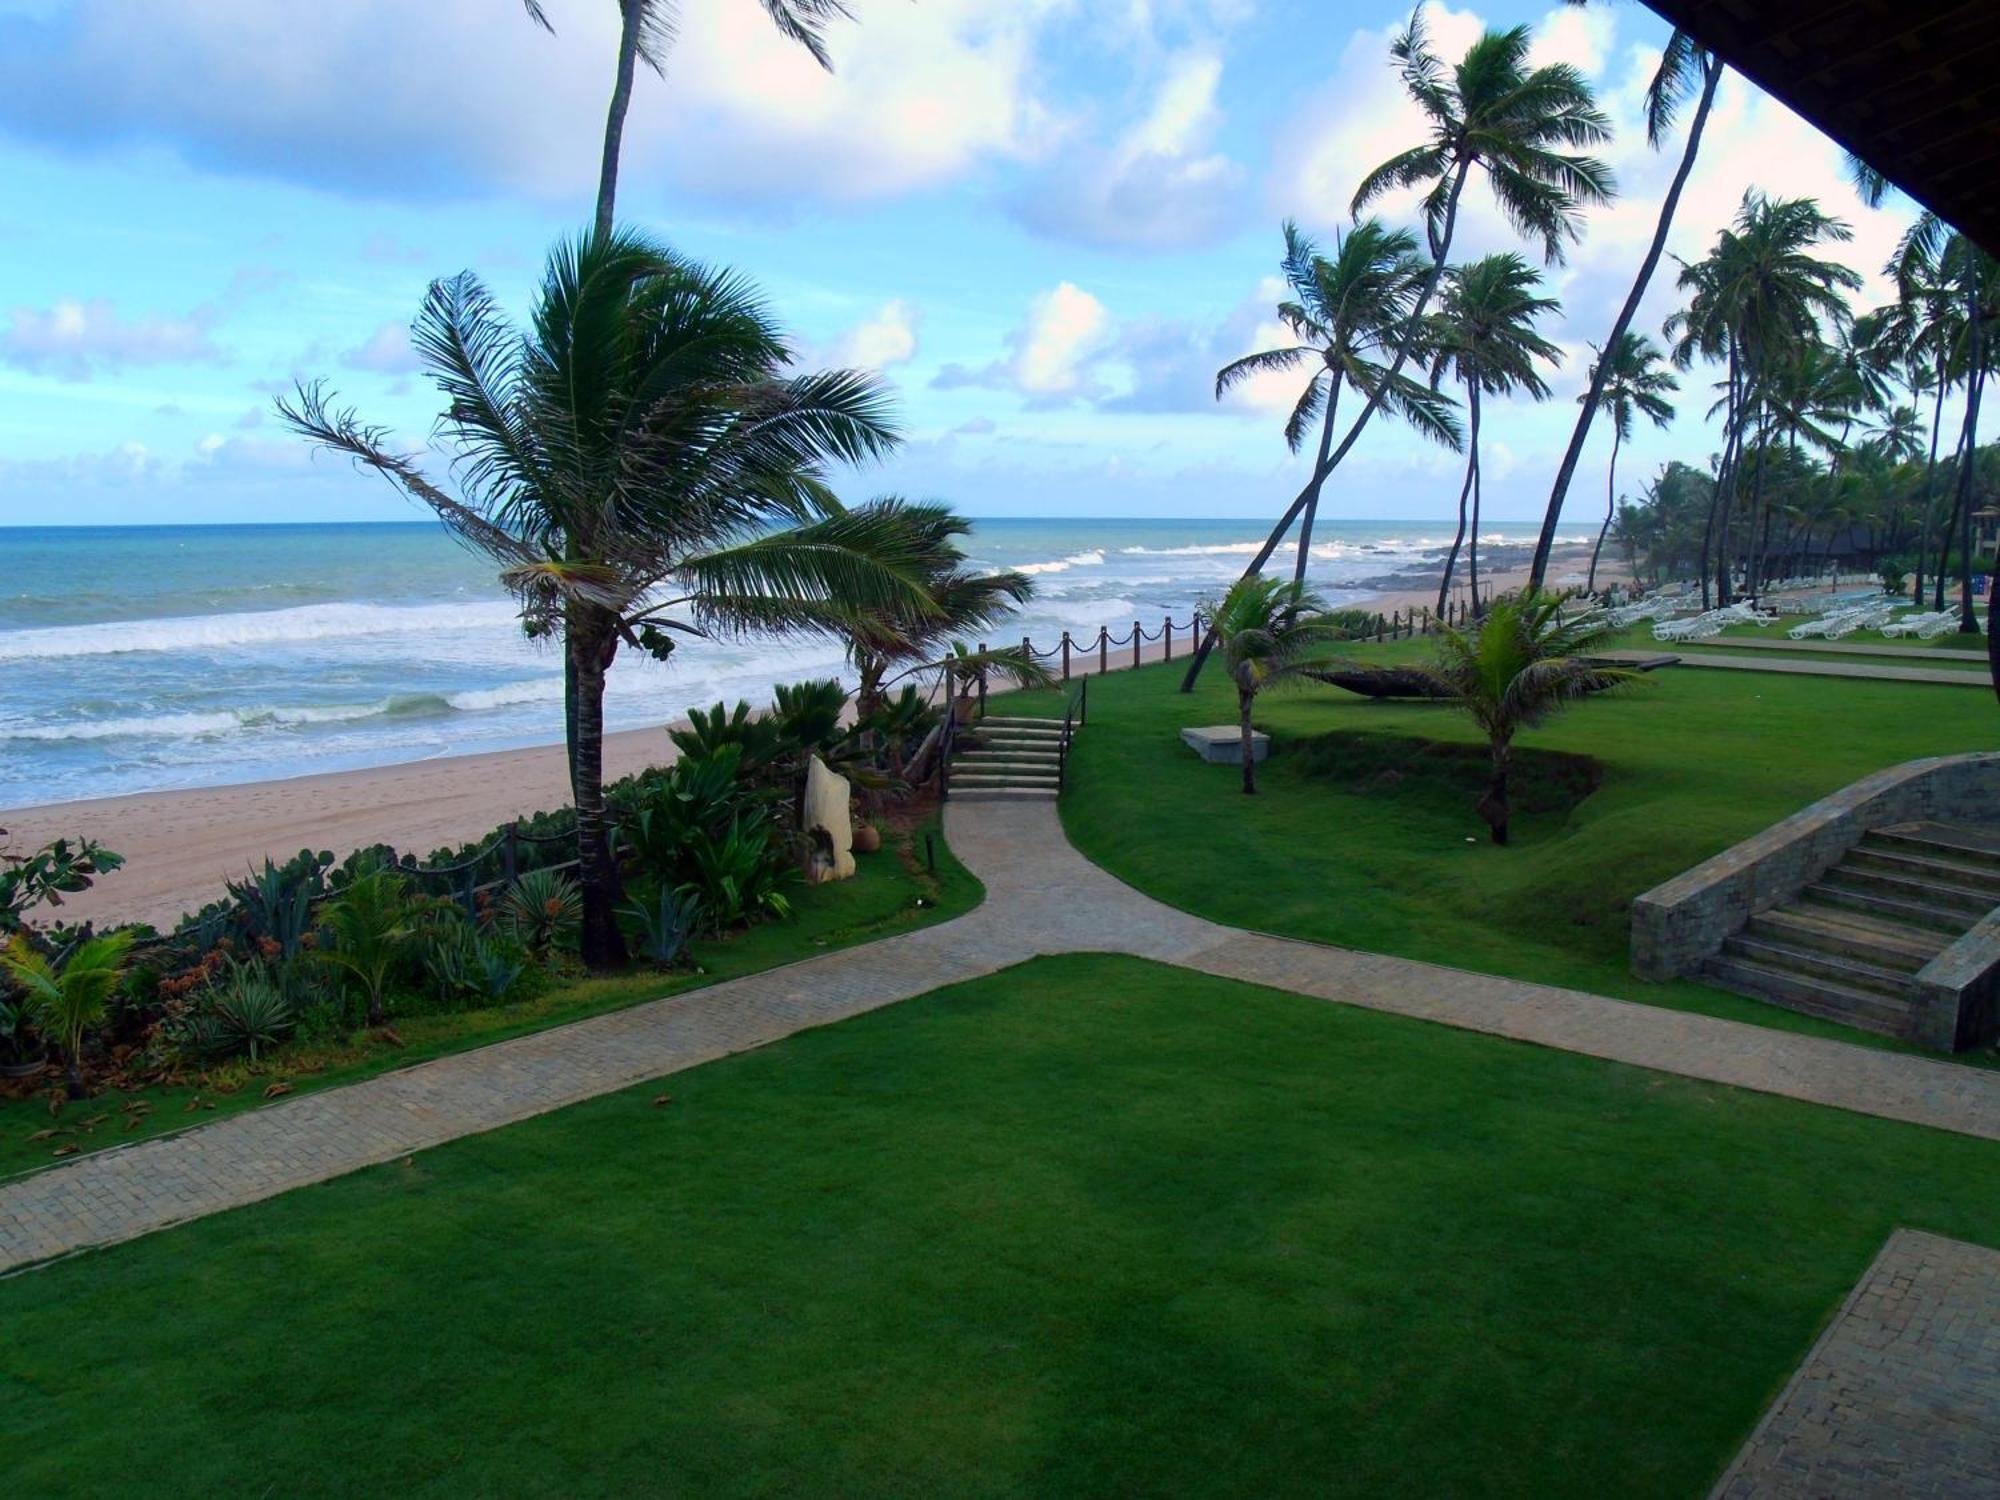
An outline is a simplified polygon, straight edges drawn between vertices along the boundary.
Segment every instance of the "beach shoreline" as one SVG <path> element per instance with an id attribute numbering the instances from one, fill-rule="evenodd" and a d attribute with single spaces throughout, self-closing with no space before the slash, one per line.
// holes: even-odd
<path id="1" fill-rule="evenodd" d="M 5 847 L 20 853 L 57 838 L 93 838 L 125 857 L 125 866 L 49 914 L 67 921 L 146 922 L 164 928 L 223 894 L 225 883 L 307 848 L 345 854 L 382 842 L 418 856 L 481 838 L 509 821 L 568 804 L 564 749 L 559 741 L 517 748 L 444 754 L 379 766 L 0 809 Z M 675 751 L 663 726 L 607 733 L 604 760 L 606 782 L 673 762 Z M 1384 591 L 1348 606 L 1404 614 L 1435 605 L 1435 587 Z M 1079 638 L 1072 652 L 1072 675 L 1092 675 L 1098 660 L 1093 636 L 1088 650 Z M 1483 585 L 1505 589 L 1527 581 L 1522 565 L 1482 578 Z M 1588 548 L 1567 546 L 1555 553 L 1557 572 L 1588 558 Z M 1130 644 L 1109 649 L 1111 671 L 1134 664 Z M 1142 662 L 1161 660 L 1164 641 L 1142 647 Z M 1177 658 L 1190 649 L 1184 632 L 1173 642 Z"/>

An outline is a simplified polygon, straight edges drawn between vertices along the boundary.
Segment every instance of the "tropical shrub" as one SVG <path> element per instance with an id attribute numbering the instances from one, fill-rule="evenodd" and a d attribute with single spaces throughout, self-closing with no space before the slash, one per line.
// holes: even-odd
<path id="1" fill-rule="evenodd" d="M 681 888 L 699 895 L 710 930 L 718 931 L 764 919 L 789 917 L 791 902 L 781 887 L 798 872 L 785 840 L 763 808 L 737 812 L 726 828 L 714 831 L 703 829 L 694 832 L 683 853 L 688 874 Z"/>
<path id="2" fill-rule="evenodd" d="M 392 973 L 402 957 L 404 944 L 411 934 L 404 878 L 391 869 L 375 869 L 352 880 L 341 894 L 325 909 L 325 923 L 332 942 L 320 951 L 325 961 L 343 970 L 366 1002 L 366 1021 L 369 1026 L 381 1026 L 386 1019 L 385 996 Z"/>
<path id="3" fill-rule="evenodd" d="M 623 910 L 628 919 L 635 948 L 648 960 L 663 967 L 672 965 L 680 960 L 700 918 L 702 903 L 700 896 L 691 890 L 683 891 L 662 883 L 649 901 L 632 901 Z"/>
<path id="4" fill-rule="evenodd" d="M 184 1039 L 187 1049 L 207 1061 L 240 1055 L 257 1062 L 261 1054 L 281 1044 L 296 1024 L 298 1014 L 274 973 L 261 965 L 239 964 L 232 967 L 224 981 L 209 993 L 207 1008 L 193 1016 L 186 1025 Z"/>
<path id="5" fill-rule="evenodd" d="M 84 1096 L 82 1053 L 85 1035 L 102 1019 L 108 1001 L 120 982 L 134 934 L 124 930 L 80 942 L 57 961 L 38 951 L 19 932 L 0 954 L 0 964 L 26 993 L 26 1005 L 40 1032 L 60 1045 L 66 1065 L 68 1090 L 72 1097 Z"/>
<path id="6" fill-rule="evenodd" d="M 550 868 L 525 873 L 505 892 L 499 904 L 499 921 L 505 929 L 536 962 L 545 962 L 556 949 L 571 944 L 577 935 L 583 915 L 582 894 L 576 882 L 561 872 Z"/>
<path id="7" fill-rule="evenodd" d="M 22 928 L 30 911 L 39 906 L 60 907 L 63 895 L 88 890 L 97 876 L 117 870 L 124 862 L 123 857 L 88 839 L 57 839 L 24 856 L 0 851 L 0 935 Z"/>

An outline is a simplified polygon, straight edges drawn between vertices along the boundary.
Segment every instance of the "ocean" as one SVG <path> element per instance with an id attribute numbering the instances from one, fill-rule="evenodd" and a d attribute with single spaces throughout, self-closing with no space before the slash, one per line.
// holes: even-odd
<path id="1" fill-rule="evenodd" d="M 160 789 L 225 784 L 553 742 L 560 738 L 562 679 L 553 649 L 524 640 L 490 563 L 459 546 L 433 522 L 401 523 L 0 529 L 0 807 L 19 806 Z M 1015 568 L 1036 578 L 1036 599 L 995 636 L 1052 646 L 1065 628 L 1078 637 L 1189 612 L 1227 587 L 1265 532 L 1257 521 L 979 520 L 966 550 L 984 568 Z M 767 702 L 773 682 L 846 673 L 838 644 L 686 641 L 666 666 L 623 652 L 611 672 L 606 717 L 613 730 L 661 725 L 719 699 Z M 1421 566 L 1450 541 L 1444 528 L 1411 522 L 1321 521 L 1316 529 L 1311 578 L 1335 604 L 1367 598 L 1365 582 Z M 1483 548 L 1533 541 L 1521 525 L 1482 538 Z"/>

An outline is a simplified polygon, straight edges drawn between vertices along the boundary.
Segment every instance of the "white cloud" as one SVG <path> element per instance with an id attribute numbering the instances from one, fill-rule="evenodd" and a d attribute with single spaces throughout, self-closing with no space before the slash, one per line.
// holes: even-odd
<path id="1" fill-rule="evenodd" d="M 59 300 L 46 310 L 18 307 L 11 311 L 7 326 L 0 330 L 0 361 L 28 371 L 74 382 L 133 366 L 221 362 L 226 356 L 211 340 L 210 331 L 221 315 L 213 306 L 205 306 L 184 317 L 121 317 L 108 299 Z"/>
<path id="2" fill-rule="evenodd" d="M 915 357 L 918 347 L 919 313 L 908 301 L 897 299 L 886 304 L 875 314 L 843 335 L 835 345 L 831 362 L 835 367 L 882 370 L 907 363 Z"/>
<path id="3" fill-rule="evenodd" d="M 340 5 L 272 6 L 265 0 L 83 0 L 43 21 L 15 19 L 0 55 L 0 122 L 66 144 L 165 139 L 198 163 L 371 193 L 414 197 L 508 189 L 556 200 L 585 200 L 594 188 L 603 111 L 615 57 L 617 8 L 599 3 L 551 6 L 559 34 L 550 38 L 511 5 L 488 0 L 348 0 Z M 985 157 L 1026 152 L 1047 124 L 1033 87 L 1035 47 L 1045 21 L 1065 0 L 1019 0 L 1001 7 L 974 0 L 856 0 L 857 21 L 829 32 L 837 70 L 830 76 L 775 30 L 755 0 L 722 0 L 685 9 L 665 81 L 642 71 L 627 128 L 623 184 L 628 204 L 662 176 L 725 199 L 869 199 L 947 180 Z"/>
<path id="4" fill-rule="evenodd" d="M 1014 390 L 1041 404 L 1055 404 L 1101 393 L 1085 370 L 1091 357 L 1101 351 L 1111 333 L 1111 317 L 1101 300 L 1073 283 L 1065 282 L 1033 299 L 1025 324 L 1008 335 L 1010 356 L 974 370 L 960 364 L 947 365 L 932 382 L 935 389 L 951 389 L 976 386 Z"/>
<path id="5" fill-rule="evenodd" d="M 1046 234 L 1114 248 L 1163 249 L 1203 243 L 1227 231 L 1235 223 L 1244 171 L 1226 155 L 1209 148 L 1222 117 L 1216 101 L 1224 63 L 1213 50 L 1189 50 L 1168 58 L 1148 111 L 1107 147 L 1073 144 L 1082 131 L 1072 131 L 1070 147 L 1055 152 L 1049 166 L 1014 199 L 1014 210 L 1026 224 Z"/>
<path id="6" fill-rule="evenodd" d="M 420 368 L 420 362 L 411 344 L 408 324 L 391 320 L 380 325 L 364 343 L 343 353 L 342 363 L 349 368 L 393 375 L 409 374 Z"/>

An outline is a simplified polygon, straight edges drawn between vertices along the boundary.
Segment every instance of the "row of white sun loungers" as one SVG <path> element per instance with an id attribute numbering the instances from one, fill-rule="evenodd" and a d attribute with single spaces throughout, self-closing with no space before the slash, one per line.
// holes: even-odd
<path id="1" fill-rule="evenodd" d="M 1911 636 L 1923 640 L 1934 639 L 1958 630 L 1961 616 L 1954 610 L 1907 615 L 1882 627 L 1882 635 L 1889 637 Z"/>
<path id="2" fill-rule="evenodd" d="M 1656 640 L 1664 642 L 1682 642 L 1707 639 L 1718 635 L 1730 625 L 1746 623 L 1767 624 L 1768 618 L 1761 615 L 1756 604 L 1748 600 L 1680 619 L 1665 620 L 1655 625 L 1652 633 Z"/>
<path id="3" fill-rule="evenodd" d="M 1903 601 L 1878 598 L 1835 609 L 1819 619 L 1803 622 L 1786 632 L 1791 639 L 1820 638 L 1839 639 L 1863 629 L 1885 629 L 1893 623 L 1897 610 L 1906 607 Z"/>

